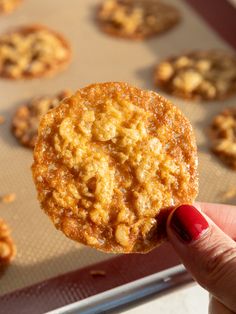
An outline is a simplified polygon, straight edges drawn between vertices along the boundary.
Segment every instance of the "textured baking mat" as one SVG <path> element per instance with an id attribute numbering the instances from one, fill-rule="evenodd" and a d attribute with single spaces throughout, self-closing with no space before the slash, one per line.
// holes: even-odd
<path id="1" fill-rule="evenodd" d="M 146 255 L 137 255 L 133 254 L 127 255 L 123 255 L 78 270 L 61 275 L 43 282 L 14 292 L 0 297 L 0 313 L 9 313 L 13 314 L 26 313 L 31 313 L 38 314 L 47 312 L 61 307 L 119 286 L 158 272 L 160 272 L 168 268 L 173 267 L 179 264 L 178 258 L 169 244 L 165 244 L 158 249 L 156 249 Z"/>
<path id="2" fill-rule="evenodd" d="M 213 22 L 207 24 L 201 16 L 208 17 L 212 21 L 212 12 L 215 12 L 215 24 L 224 19 L 227 26 L 231 25 L 231 33 L 235 33 L 235 23 L 231 24 L 233 7 L 225 0 L 217 0 L 216 10 L 205 11 L 203 1 L 190 1 L 168 0 L 180 9 L 182 16 L 182 21 L 176 28 L 162 36 L 143 42 L 133 42 L 117 39 L 107 36 L 99 31 L 94 22 L 94 9 L 99 1 L 91 0 L 72 0 L 68 1 L 60 0 L 42 1 L 25 0 L 12 15 L 0 17 L 0 31 L 3 32 L 12 27 L 28 23 L 42 23 L 64 34 L 70 40 L 73 50 L 73 60 L 68 69 L 53 78 L 39 80 L 15 82 L 0 79 L 0 115 L 6 116 L 6 122 L 0 126 L 0 194 L 11 193 L 16 193 L 17 198 L 15 202 L 10 204 L 0 204 L 0 214 L 11 226 L 13 235 L 18 251 L 17 257 L 0 280 L 0 294 L 5 295 L 11 292 L 84 267 L 93 264 L 109 259 L 114 256 L 98 252 L 72 242 L 55 229 L 47 217 L 39 208 L 31 177 L 30 166 L 32 162 L 32 151 L 20 147 L 10 132 L 10 124 L 12 115 L 18 104 L 34 96 L 38 96 L 42 94 L 52 94 L 64 88 L 77 89 L 93 82 L 112 81 L 126 81 L 139 87 L 156 90 L 152 82 L 152 69 L 155 63 L 168 56 L 190 50 L 197 49 L 219 48 L 229 50 L 233 49 L 217 33 L 212 30 Z M 208 124 L 214 115 L 228 105 L 236 106 L 236 97 L 220 102 L 194 103 L 168 96 L 190 119 L 196 132 L 199 152 L 200 191 L 198 200 L 214 202 L 223 202 L 222 193 L 236 185 L 236 174 L 225 167 L 213 156 L 209 152 L 209 141 L 206 134 Z M 151 261 L 152 255 L 146 255 L 143 262 L 148 266 Z M 233 47 L 235 38 L 226 37 Z M 129 271 L 128 267 L 121 277 L 125 279 Z M 0 313 L 2 313 L 1 302 L 7 297 L 0 300 Z M 88 289 L 84 283 L 82 290 Z M 236 199 L 229 201 L 236 204 Z M 202 6 L 195 7 L 201 2 Z M 224 37 L 224 32 L 219 34 Z"/>

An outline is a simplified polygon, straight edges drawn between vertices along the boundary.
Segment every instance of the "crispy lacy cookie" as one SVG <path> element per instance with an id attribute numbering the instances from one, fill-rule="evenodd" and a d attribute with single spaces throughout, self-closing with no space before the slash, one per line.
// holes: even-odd
<path id="1" fill-rule="evenodd" d="M 52 220 L 56 227 L 64 232 L 67 237 L 100 250 L 111 252 L 146 252 L 158 245 L 165 239 L 165 221 L 169 207 L 184 203 L 193 203 L 198 191 L 197 162 L 197 154 L 195 140 L 190 123 L 176 107 L 154 92 L 141 90 L 124 83 L 103 83 L 91 85 L 78 91 L 75 95 L 62 101 L 60 105 L 46 114 L 41 120 L 38 139 L 34 151 L 34 162 L 32 166 L 33 177 L 38 191 L 38 197 L 42 207 Z"/>
<path id="2" fill-rule="evenodd" d="M 14 116 L 12 122 L 12 131 L 14 135 L 21 144 L 25 146 L 33 149 L 37 139 L 38 128 L 40 119 L 45 114 L 51 109 L 58 105 L 60 101 L 66 97 L 71 96 L 71 92 L 66 90 L 54 96 L 46 96 L 38 98 L 32 100 L 28 103 L 19 107 Z"/>
<path id="3" fill-rule="evenodd" d="M 43 26 L 35 25 L 30 26 L 20 27 L 10 32 L 5 34 L 0 37 L 0 76 L 13 79 L 29 79 L 51 75 L 63 69 L 69 63 L 71 55 L 71 50 L 67 41 L 59 34 Z"/>
<path id="4" fill-rule="evenodd" d="M 230 108 L 217 115 L 213 120 L 210 130 L 212 141 L 212 151 L 227 165 L 236 170 L 236 108 Z"/>
<path id="5" fill-rule="evenodd" d="M 180 19 L 179 11 L 175 7 L 161 2 L 162 1 L 148 0 L 105 0 L 100 6 L 98 10 L 97 17 L 98 22 L 102 30 L 107 33 L 115 36 L 132 39 L 142 39 L 150 37 L 168 30 L 178 23 Z"/>
<path id="6" fill-rule="evenodd" d="M 169 93 L 188 99 L 211 100 L 223 99 L 236 92 L 236 55 L 221 51 L 197 51 L 195 52 L 170 58 L 160 63 L 155 70 L 155 82 L 157 86 Z"/>
<path id="7" fill-rule="evenodd" d="M 3 221 L 5 220 L 0 219 L 0 271 L 2 271 L 2 268 L 9 264 L 12 261 L 15 256 L 16 252 L 16 248 L 11 238 L 9 226 L 8 228 L 7 224 Z"/>
<path id="8" fill-rule="evenodd" d="M 0 0 L 0 14 L 5 14 L 5 13 L 7 14 L 12 12 L 19 4 L 22 0 Z"/>

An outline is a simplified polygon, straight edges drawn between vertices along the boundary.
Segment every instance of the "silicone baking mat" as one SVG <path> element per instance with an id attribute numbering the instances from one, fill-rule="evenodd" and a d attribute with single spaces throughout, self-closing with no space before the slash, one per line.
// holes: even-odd
<path id="1" fill-rule="evenodd" d="M 10 204 L 0 204 L 0 217 L 4 218 L 11 227 L 18 252 L 15 260 L 0 279 L 0 302 L 0 314 L 4 304 L 17 294 L 6 295 L 11 292 L 84 267 L 114 258 L 114 255 L 104 254 L 72 242 L 54 228 L 48 218 L 39 208 L 31 176 L 30 168 L 32 161 L 32 152 L 20 146 L 11 134 L 10 129 L 12 115 L 19 104 L 32 97 L 48 94 L 53 94 L 65 88 L 77 89 L 94 82 L 115 81 L 125 81 L 142 88 L 158 90 L 153 86 L 152 75 L 153 66 L 163 58 L 189 50 L 218 48 L 232 51 L 235 46 L 236 16 L 234 7 L 226 0 L 207 1 L 199 0 L 182 1 L 178 0 L 167 0 L 181 10 L 182 22 L 171 31 L 159 37 L 143 42 L 135 42 L 109 37 L 99 31 L 94 20 L 94 14 L 99 0 L 43 0 L 39 1 L 25 0 L 10 16 L 0 16 L 0 32 L 19 25 L 31 23 L 42 23 L 64 34 L 71 43 L 73 51 L 73 59 L 68 69 L 53 78 L 18 82 L 0 79 L 0 114 L 6 118 L 6 122 L 0 126 L 0 195 L 8 193 L 16 193 L 16 201 Z M 209 152 L 209 141 L 207 137 L 207 127 L 213 116 L 225 107 L 236 105 L 236 96 L 221 102 L 195 103 L 174 98 L 160 92 L 176 104 L 192 122 L 196 133 L 199 151 L 200 192 L 197 200 L 212 202 L 224 202 L 222 195 L 236 185 L 236 173 L 227 168 Z M 157 249 L 154 253 L 137 258 L 148 265 L 146 272 L 136 273 L 133 279 L 128 276 L 129 266 L 123 273 L 117 285 L 150 274 L 158 269 L 149 266 L 153 257 L 168 261 L 165 256 L 169 254 L 173 265 L 166 263 L 166 268 L 178 264 L 176 257 L 172 259 L 172 252 L 161 254 L 161 249 Z M 85 280 L 81 289 L 86 292 L 80 296 L 71 293 L 72 299 L 82 298 L 97 292 L 86 287 Z M 64 298 L 60 306 L 72 301 Z M 236 199 L 232 199 L 228 202 L 236 204 Z M 129 257 L 125 257 L 126 264 Z"/>

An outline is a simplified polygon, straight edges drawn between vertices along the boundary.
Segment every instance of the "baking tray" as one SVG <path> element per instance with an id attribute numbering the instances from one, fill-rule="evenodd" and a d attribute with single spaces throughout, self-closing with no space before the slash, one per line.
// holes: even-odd
<path id="1" fill-rule="evenodd" d="M 225 0 L 215 0 L 213 5 L 211 1 L 197 0 L 168 0 L 180 9 L 183 21 L 174 29 L 162 36 L 143 42 L 134 42 L 110 37 L 100 32 L 94 21 L 94 13 L 98 0 L 44 0 L 38 1 L 24 0 L 14 13 L 0 18 L 0 32 L 19 25 L 31 23 L 41 23 L 64 34 L 71 43 L 73 51 L 72 63 L 67 70 L 52 78 L 17 82 L 0 79 L 0 114 L 6 117 L 6 123 L 0 126 L 0 194 L 16 192 L 17 198 L 14 203 L 4 205 L 0 204 L 0 215 L 9 223 L 18 251 L 17 257 L 0 280 L 0 313 L 43 313 L 101 293 L 157 273 L 164 281 L 166 269 L 173 275 L 183 275 L 176 285 L 169 284 L 168 289 L 163 283 L 163 292 L 191 280 L 181 268 L 173 268 L 180 263 L 170 246 L 166 244 L 146 255 L 115 256 L 111 254 L 105 254 L 75 243 L 56 230 L 46 216 L 39 208 L 31 176 L 30 167 L 32 160 L 32 152 L 21 147 L 12 136 L 10 132 L 11 117 L 18 105 L 32 97 L 48 94 L 53 94 L 65 88 L 77 89 L 93 82 L 116 81 L 126 81 L 138 87 L 157 90 L 152 83 L 152 67 L 163 58 L 189 50 L 217 48 L 231 50 L 236 47 L 236 17 L 234 7 Z M 196 133 L 199 151 L 200 192 L 198 200 L 212 202 L 223 202 L 222 193 L 236 185 L 236 174 L 221 164 L 219 160 L 209 153 L 209 141 L 206 134 L 208 124 L 214 115 L 225 107 L 236 105 L 236 97 L 220 102 L 195 103 L 174 98 L 160 92 L 176 104 L 192 122 Z M 91 277 L 90 270 L 106 267 L 106 276 Z M 144 288 L 142 279 L 139 283 L 140 289 Z M 229 201 L 236 204 L 236 199 Z M 117 301 L 121 297 L 117 293 Z"/>

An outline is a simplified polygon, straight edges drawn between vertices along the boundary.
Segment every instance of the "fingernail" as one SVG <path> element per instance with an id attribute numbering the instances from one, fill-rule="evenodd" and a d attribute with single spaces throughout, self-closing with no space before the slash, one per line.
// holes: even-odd
<path id="1" fill-rule="evenodd" d="M 199 239 L 202 234 L 209 228 L 209 225 L 207 221 L 204 217 L 194 206 L 190 205 L 182 205 L 176 209 L 175 210 L 171 217 L 170 224 L 171 229 L 173 230 L 182 241 L 189 244 L 190 243 Z"/>

